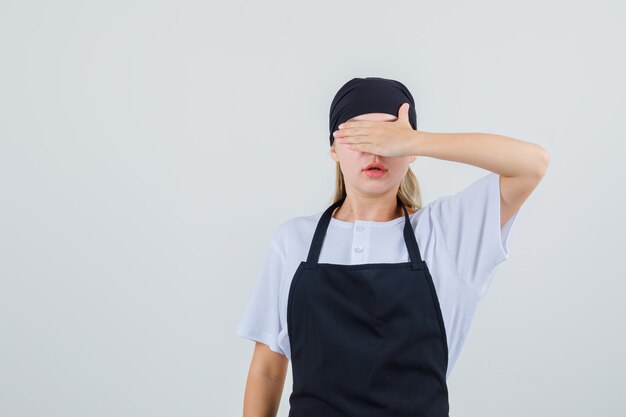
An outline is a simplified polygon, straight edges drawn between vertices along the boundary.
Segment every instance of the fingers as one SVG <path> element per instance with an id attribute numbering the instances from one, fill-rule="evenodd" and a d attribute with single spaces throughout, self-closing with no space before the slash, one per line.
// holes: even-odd
<path id="1" fill-rule="evenodd" d="M 369 127 L 373 126 L 373 123 L 377 123 L 378 122 L 362 121 L 353 121 L 351 122 L 345 122 L 339 125 L 338 124 L 338 129 L 342 129 L 360 127 Z"/>
<path id="2" fill-rule="evenodd" d="M 349 143 L 351 144 L 347 144 L 347 146 L 350 150 L 367 153 L 371 153 L 374 154 L 374 146 L 368 143 Z"/>
<path id="3" fill-rule="evenodd" d="M 345 128 L 343 129 L 337 130 L 333 132 L 334 139 L 335 138 L 346 137 L 363 136 L 367 136 L 369 132 L 365 129 L 349 128 Z"/>
<path id="4" fill-rule="evenodd" d="M 340 144 L 351 145 L 360 144 L 363 139 L 364 138 L 358 137 L 338 137 L 340 138 L 335 138 L 335 141 Z"/>

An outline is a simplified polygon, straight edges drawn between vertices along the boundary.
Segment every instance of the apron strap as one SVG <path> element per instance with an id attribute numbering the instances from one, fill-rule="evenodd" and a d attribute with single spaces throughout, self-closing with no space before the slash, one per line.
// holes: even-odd
<path id="1" fill-rule="evenodd" d="M 309 251 L 305 267 L 307 269 L 316 269 L 318 262 L 324 238 L 333 213 L 336 208 L 342 205 L 345 200 L 345 196 L 331 205 L 324 212 L 319 219 Z M 406 207 L 402 203 L 398 196 L 397 201 L 402 207 L 404 214 L 405 221 L 403 230 L 404 240 L 407 247 L 412 269 L 424 269 L 424 262 L 421 257 L 420 251 L 416 240 L 415 233 L 410 222 Z"/>

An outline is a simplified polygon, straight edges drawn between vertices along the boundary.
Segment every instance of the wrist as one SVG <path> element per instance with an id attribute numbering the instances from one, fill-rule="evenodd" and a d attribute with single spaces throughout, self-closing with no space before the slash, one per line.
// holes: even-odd
<path id="1" fill-rule="evenodd" d="M 413 130 L 411 137 L 410 154 L 413 156 L 424 156 L 424 151 L 428 137 L 428 132 L 423 131 Z"/>

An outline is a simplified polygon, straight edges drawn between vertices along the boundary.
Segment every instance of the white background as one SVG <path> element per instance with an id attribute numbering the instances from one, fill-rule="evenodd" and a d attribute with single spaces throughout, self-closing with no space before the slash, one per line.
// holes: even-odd
<path id="1" fill-rule="evenodd" d="M 402 81 L 415 96 L 419 130 L 434 132 L 479 132 L 496 133 L 540 144 L 550 152 L 552 162 L 544 179 L 522 208 L 510 242 L 510 258 L 500 268 L 477 314 L 467 342 L 449 382 L 451 417 L 500 417 L 624 415 L 625 336 L 624 187 L 626 85 L 624 4 L 617 1 L 270 2 L 150 1 L 0 1 L 0 415 L 4 417 L 241 416 L 245 381 L 254 343 L 233 334 L 250 295 L 273 229 L 288 218 L 320 211 L 328 206 L 333 189 L 334 163 L 328 155 L 328 109 L 336 90 L 352 77 L 378 76 Z M 420 156 L 412 166 L 422 186 L 424 205 L 440 196 L 455 193 L 486 173 L 482 168 Z M 292 380 L 290 367 L 279 414 L 286 417 Z"/>

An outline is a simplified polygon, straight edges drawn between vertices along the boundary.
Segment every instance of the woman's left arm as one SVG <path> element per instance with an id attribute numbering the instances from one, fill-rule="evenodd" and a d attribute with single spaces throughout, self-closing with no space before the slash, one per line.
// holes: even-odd
<path id="1" fill-rule="evenodd" d="M 410 103 L 403 103 L 398 112 L 398 119 L 393 121 L 350 121 L 342 123 L 333 134 L 337 143 L 347 145 L 351 149 L 390 157 L 409 156 L 425 156 L 473 165 L 500 174 L 500 203 L 501 211 L 500 222 L 501 226 L 509 220 L 537 186 L 546 172 L 550 157 L 548 152 L 542 147 L 536 144 L 496 134 L 482 133 L 436 133 L 414 130 L 410 123 L 408 114 Z"/>
<path id="2" fill-rule="evenodd" d="M 501 135 L 485 133 L 435 133 L 415 130 L 412 137 L 410 154 L 418 156 L 425 156 L 473 165 L 500 174 L 500 188 L 501 208 L 500 225 L 505 224 L 520 207 L 537 186 L 546 172 L 550 158 L 549 153 L 540 145 Z"/>

